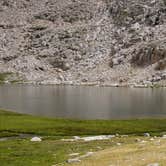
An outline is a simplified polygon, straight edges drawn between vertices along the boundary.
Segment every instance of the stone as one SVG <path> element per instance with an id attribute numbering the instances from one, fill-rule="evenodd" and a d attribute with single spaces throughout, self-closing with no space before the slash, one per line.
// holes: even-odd
<path id="1" fill-rule="evenodd" d="M 144 133 L 145 138 L 146 137 L 150 137 L 150 134 L 148 133 Z"/>
<path id="2" fill-rule="evenodd" d="M 77 140 L 81 138 L 78 136 L 73 136 L 73 138 Z"/>
<path id="3" fill-rule="evenodd" d="M 67 162 L 70 163 L 74 163 L 82 161 L 81 160 L 77 158 L 72 158 L 74 159 L 68 159 Z"/>
<path id="4" fill-rule="evenodd" d="M 166 135 L 163 135 L 162 138 L 165 139 L 166 139 Z"/>
<path id="5" fill-rule="evenodd" d="M 70 65 L 69 63 L 64 63 L 63 65 L 63 69 L 64 71 L 69 70 L 71 66 Z"/>
<path id="6" fill-rule="evenodd" d="M 68 155 L 71 157 L 76 156 L 77 156 L 81 153 L 72 153 Z"/>
<path id="7" fill-rule="evenodd" d="M 75 56 L 74 60 L 76 61 L 80 61 L 82 58 L 82 56 L 78 54 L 78 55 Z"/>
<path id="8" fill-rule="evenodd" d="M 33 139 L 32 137 L 30 141 L 33 142 L 41 142 L 43 140 L 39 137 L 33 137 Z"/>
<path id="9" fill-rule="evenodd" d="M 81 140 L 87 141 L 91 141 L 102 140 L 108 140 L 115 137 L 114 135 L 101 135 L 99 136 L 93 136 L 85 137 L 81 137 Z"/>
<path id="10" fill-rule="evenodd" d="M 122 55 L 121 57 L 117 57 L 112 59 L 113 66 L 115 66 L 121 64 L 123 62 L 124 58 Z M 111 67 L 111 64 L 110 65 Z"/>
<path id="11" fill-rule="evenodd" d="M 136 23 L 133 25 L 132 25 L 131 29 L 135 30 L 136 31 L 140 30 L 141 27 L 139 23 L 138 22 Z"/>
<path id="12" fill-rule="evenodd" d="M 83 159 L 88 157 L 94 154 L 94 152 L 87 152 L 86 154 L 79 157 L 79 159 Z"/>

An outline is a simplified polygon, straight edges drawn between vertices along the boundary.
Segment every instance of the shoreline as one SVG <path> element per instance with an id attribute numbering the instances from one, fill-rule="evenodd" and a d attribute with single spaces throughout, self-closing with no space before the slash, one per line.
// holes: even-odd
<path id="1" fill-rule="evenodd" d="M 106 87 L 123 88 L 166 88 L 166 84 L 154 83 L 147 83 L 149 84 L 141 83 L 124 83 L 126 84 L 120 83 L 107 83 L 103 84 L 96 82 L 77 83 L 69 82 L 62 82 L 58 83 L 52 82 L 37 82 L 33 81 L 21 82 L 16 82 L 14 83 L 7 81 L 3 82 L 2 81 L 0 85 L 18 84 L 27 85 L 27 84 L 32 85 L 50 85 L 55 86 L 53 85 L 62 86 L 79 86 L 96 87 Z"/>

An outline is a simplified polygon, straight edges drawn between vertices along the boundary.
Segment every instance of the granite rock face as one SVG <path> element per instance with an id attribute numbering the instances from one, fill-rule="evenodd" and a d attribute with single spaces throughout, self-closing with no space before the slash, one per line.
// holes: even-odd
<path id="1" fill-rule="evenodd" d="M 97 84 L 112 84 L 116 83 L 125 84 L 140 83 L 145 82 L 162 75 L 166 75 L 166 1 L 164 0 L 82 0 L 16 0 L 0 0 L 0 72 L 10 72 L 19 74 L 27 81 L 43 83 L 51 83 L 58 84 L 63 83 L 78 84 L 91 82 Z M 165 76 L 155 82 L 166 84 Z"/>

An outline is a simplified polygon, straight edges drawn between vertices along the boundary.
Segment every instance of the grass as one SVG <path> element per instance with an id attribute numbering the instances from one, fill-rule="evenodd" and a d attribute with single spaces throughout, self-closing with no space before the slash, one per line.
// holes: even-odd
<path id="1" fill-rule="evenodd" d="M 85 120 L 72 120 L 58 119 L 38 117 L 0 110 L 0 137 L 13 136 L 21 134 L 32 134 L 42 136 L 42 142 L 31 142 L 30 138 L 26 138 L 22 139 L 18 137 L 10 139 L 4 141 L 0 141 L 0 161 L 1 165 L 6 166 L 30 166 L 39 166 L 37 165 L 46 166 L 51 166 L 56 164 L 67 165 L 66 160 L 70 158 L 69 154 L 78 152 L 82 154 L 89 151 L 99 151 L 100 149 L 113 148 L 113 155 L 111 160 L 115 162 L 117 160 L 116 155 L 119 154 L 120 161 L 123 161 L 124 156 L 128 155 L 127 149 L 132 149 L 134 154 L 135 144 L 135 138 L 144 133 L 148 132 L 154 135 L 159 135 L 165 131 L 166 127 L 166 119 L 155 119 L 125 120 L 117 121 L 113 120 L 109 121 L 105 120 L 95 120 L 91 121 Z M 80 136 L 91 135 L 112 134 L 116 133 L 123 134 L 132 134 L 125 138 L 114 138 L 110 140 L 85 142 L 84 141 L 68 142 L 61 141 L 61 138 L 64 138 L 77 135 Z M 92 157 L 92 160 L 85 160 L 86 163 L 83 162 L 84 166 L 93 165 L 92 162 L 97 161 L 96 165 L 100 162 L 104 166 L 104 162 L 107 165 L 104 161 L 107 161 L 110 155 L 108 150 L 104 159 L 103 153 L 99 152 L 102 158 L 100 158 L 101 162 Z M 116 143 L 120 142 L 125 145 L 121 147 L 125 149 L 118 149 L 125 152 L 120 154 L 120 151 L 116 151 L 117 146 Z"/>
<path id="2" fill-rule="evenodd" d="M 105 148 L 110 146 L 110 145 L 109 141 L 97 142 L 98 141 L 92 142 L 62 142 L 62 141 L 46 139 L 41 142 L 35 143 L 30 142 L 28 139 L 21 140 L 17 139 L 19 140 L 11 140 L 0 142 L 0 162 L 2 166 L 23 166 L 21 165 L 28 166 L 39 166 L 37 165 L 44 166 L 49 166 L 54 165 L 59 163 L 63 163 L 66 164 L 65 160 L 66 161 L 69 157 L 70 159 L 69 154 L 78 152 L 83 154 L 86 152 L 91 150 L 96 151 L 98 146 L 100 145 L 100 147 Z"/>
<path id="3" fill-rule="evenodd" d="M 163 166 L 165 166 L 166 160 L 166 150 L 165 152 L 166 144 L 166 140 L 164 139 L 160 140 L 160 144 L 159 142 L 159 138 L 158 138 L 153 141 L 147 141 L 145 144 L 137 142 L 130 144 L 131 143 L 123 144 L 120 146 L 115 146 L 99 152 L 95 154 L 95 155 L 89 158 L 88 158 L 81 162 L 77 164 L 71 164 L 70 166 L 118 166 L 130 166 L 128 165 L 137 166 L 145 166 L 156 165 L 153 163 L 158 163 L 158 165 Z"/>
<path id="4" fill-rule="evenodd" d="M 33 134 L 47 136 L 63 136 L 86 135 L 92 135 L 109 134 L 113 134 L 117 133 L 122 134 L 130 134 L 141 135 L 146 132 L 148 132 L 152 134 L 159 134 L 164 131 L 166 131 L 166 119 L 151 119 L 129 120 L 91 120 L 93 121 L 85 120 L 72 120 L 58 119 L 38 117 L 9 112 L 1 110 L 0 113 L 0 137 L 5 136 L 12 135 L 16 135 L 20 133 Z"/>

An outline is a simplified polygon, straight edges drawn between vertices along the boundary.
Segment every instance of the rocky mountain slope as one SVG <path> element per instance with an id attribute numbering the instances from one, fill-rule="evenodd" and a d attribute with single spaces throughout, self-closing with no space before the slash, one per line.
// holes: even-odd
<path id="1" fill-rule="evenodd" d="M 50 83 L 59 84 L 63 83 L 70 84 L 100 84 L 104 85 L 113 84 L 119 84 L 123 85 L 130 84 L 150 84 L 154 83 L 166 85 L 166 0 L 74 0 L 0 0 L 0 73 L 9 72 L 14 73 L 26 81 L 41 83 Z"/>

